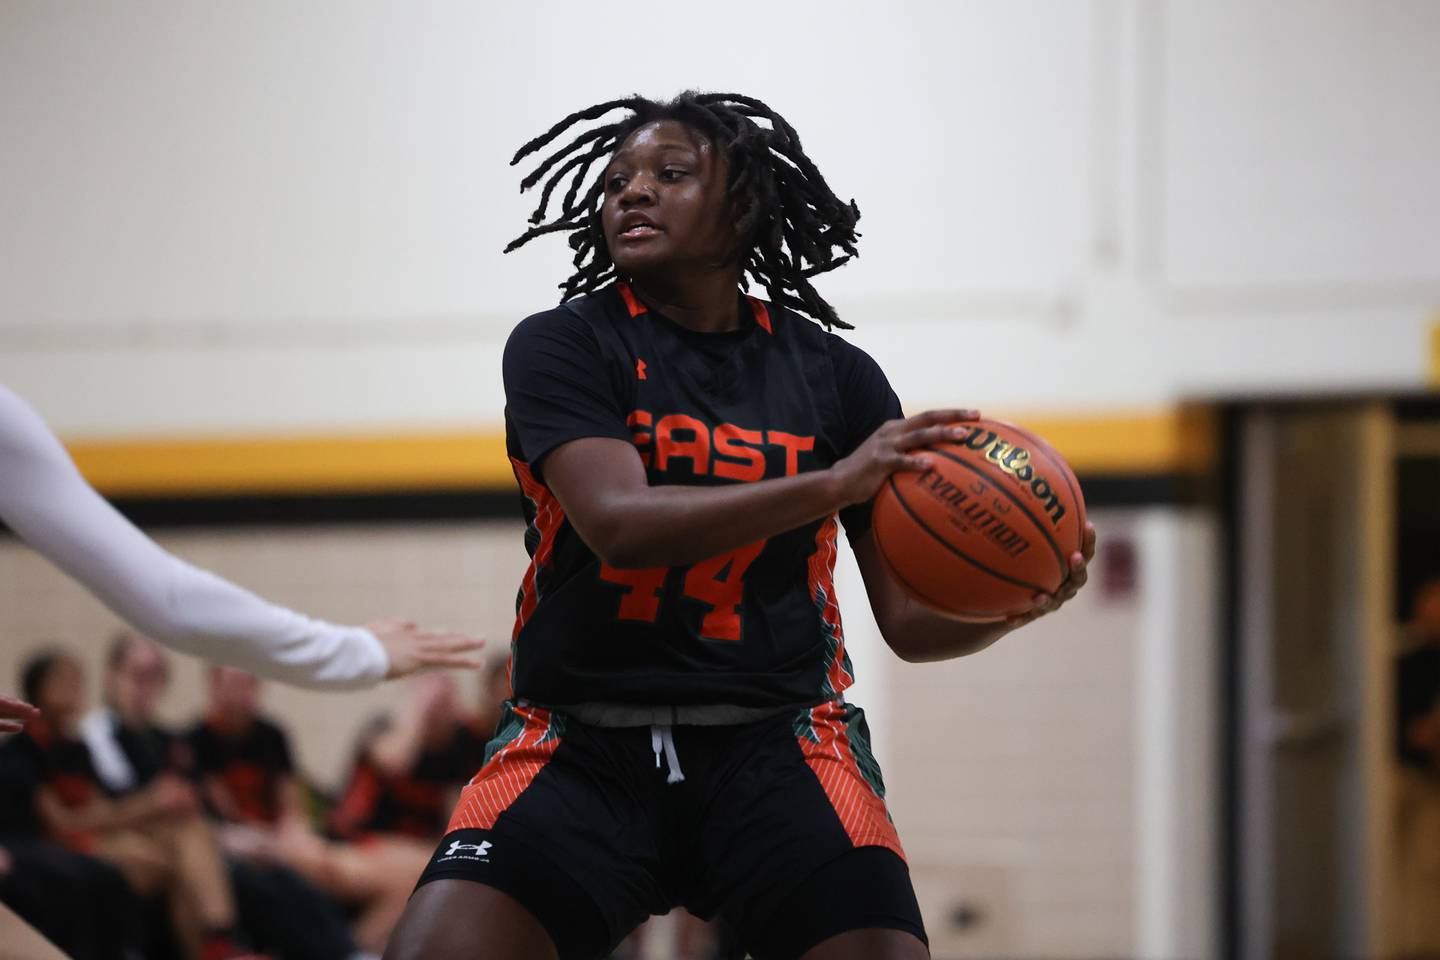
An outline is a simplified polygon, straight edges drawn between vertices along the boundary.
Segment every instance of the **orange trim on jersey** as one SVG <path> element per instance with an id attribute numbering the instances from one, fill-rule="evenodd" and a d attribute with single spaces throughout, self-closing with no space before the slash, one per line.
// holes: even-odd
<path id="1" fill-rule="evenodd" d="M 640 302 L 627 283 L 617 283 L 617 288 L 627 307 L 629 314 L 632 319 L 639 316 L 647 311 L 643 304 Z"/>
<path id="2" fill-rule="evenodd" d="M 490 829 L 501 814 L 528 788 L 540 771 L 550 760 L 562 739 L 556 736 L 547 737 L 551 724 L 550 711 L 534 706 L 515 706 L 513 712 L 525 721 L 521 733 L 492 757 L 465 787 L 447 828 L 447 833 L 462 829 Z"/>
<path id="3" fill-rule="evenodd" d="M 768 309 L 764 302 L 755 297 L 747 295 L 746 298 L 751 308 L 756 324 L 768 334 L 773 335 L 773 328 Z M 632 319 L 646 313 L 647 309 L 634 293 L 627 283 L 617 282 L 616 286 L 623 300 Z"/>
<path id="4" fill-rule="evenodd" d="M 861 774 L 850 745 L 842 703 L 832 701 L 817 706 L 810 711 L 810 722 L 819 742 L 804 736 L 796 737 L 807 764 L 815 774 L 854 846 L 879 846 L 889 849 L 902 859 L 906 859 L 896 830 L 882 799 Z"/>
<path id="5" fill-rule="evenodd" d="M 512 633 L 512 643 L 534 611 L 539 602 L 538 579 L 540 569 L 549 564 L 553 552 L 556 535 L 565 518 L 562 507 L 546 486 L 534 478 L 528 464 L 511 456 L 510 461 L 523 494 L 535 507 L 534 523 L 539 534 L 538 544 L 522 580 L 521 599 Z"/>
<path id="6" fill-rule="evenodd" d="M 833 575 L 837 554 L 836 542 L 837 530 L 836 516 L 832 515 L 823 522 L 816 533 L 816 549 L 809 559 L 807 583 L 811 599 L 820 609 L 820 614 L 826 631 L 836 642 L 827 678 L 832 688 L 831 695 L 837 696 L 853 683 L 853 677 L 844 667 L 845 651 L 842 621 L 835 592 Z"/>
<path id="7" fill-rule="evenodd" d="M 764 302 L 755 297 L 747 295 L 747 299 L 752 309 L 756 324 L 768 334 L 773 335 L 773 330 L 767 307 Z"/>

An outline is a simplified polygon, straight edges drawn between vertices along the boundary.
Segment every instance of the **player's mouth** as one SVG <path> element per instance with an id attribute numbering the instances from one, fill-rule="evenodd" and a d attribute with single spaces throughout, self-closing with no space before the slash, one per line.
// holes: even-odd
<path id="1" fill-rule="evenodd" d="M 617 237 L 622 240 L 632 241 L 645 239 L 657 236 L 664 231 L 643 214 L 632 212 L 624 216 L 620 223 Z"/>

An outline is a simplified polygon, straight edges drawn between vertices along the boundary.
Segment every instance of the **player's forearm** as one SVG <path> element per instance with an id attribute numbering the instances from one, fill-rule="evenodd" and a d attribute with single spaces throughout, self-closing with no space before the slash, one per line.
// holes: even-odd
<path id="1" fill-rule="evenodd" d="M 737 549 L 831 515 L 849 503 L 842 482 L 830 469 L 745 484 L 710 487 L 673 485 L 653 486 L 616 493 L 603 509 L 594 530 L 580 530 L 587 543 L 606 563 L 618 568 L 684 566 Z"/>
<path id="2" fill-rule="evenodd" d="M 298 685 L 341 689 L 368 686 L 383 680 L 390 666 L 385 649 L 369 631 L 315 620 L 270 603 L 210 573 L 194 567 L 169 554 L 117 512 L 85 482 L 67 453 L 42 420 L 14 395 L 0 387 L 0 518 L 40 553 L 99 597 L 106 605 L 141 632 L 181 651 Z"/>
<path id="3" fill-rule="evenodd" d="M 901 659 L 914 663 L 930 662 L 967 656 L 985 649 L 1015 628 L 1005 623 L 967 623 L 946 618 L 914 604 L 894 624 L 882 625 L 882 633 L 887 643 Z"/>

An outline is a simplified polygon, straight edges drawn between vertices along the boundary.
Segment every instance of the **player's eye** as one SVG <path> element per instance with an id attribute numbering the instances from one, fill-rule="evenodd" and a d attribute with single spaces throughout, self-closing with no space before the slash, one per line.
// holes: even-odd
<path id="1" fill-rule="evenodd" d="M 673 181 L 684 177 L 688 172 L 680 168 L 669 167 L 662 170 L 660 179 L 668 181 Z"/>
<path id="2" fill-rule="evenodd" d="M 606 182 L 606 188 L 611 192 L 615 192 L 623 189 L 629 179 L 620 174 L 614 174 L 609 177 Z"/>

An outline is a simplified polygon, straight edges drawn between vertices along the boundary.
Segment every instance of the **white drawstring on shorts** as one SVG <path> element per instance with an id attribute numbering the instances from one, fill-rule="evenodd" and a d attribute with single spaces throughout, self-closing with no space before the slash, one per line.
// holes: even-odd
<path id="1" fill-rule="evenodd" d="M 655 757 L 656 768 L 660 770 L 662 750 L 668 770 L 667 785 L 682 782 L 685 778 L 681 769 L 673 737 L 672 726 L 668 724 L 651 725 L 651 742 Z"/>

